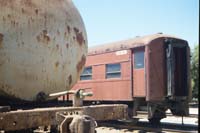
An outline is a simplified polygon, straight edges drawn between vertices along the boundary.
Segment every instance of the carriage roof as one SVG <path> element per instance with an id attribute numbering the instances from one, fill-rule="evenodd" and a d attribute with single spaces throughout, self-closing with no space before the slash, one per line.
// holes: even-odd
<path id="1" fill-rule="evenodd" d="M 169 35 L 160 33 L 157 34 L 147 35 L 146 36 L 138 37 L 133 38 L 129 39 L 116 42 L 110 43 L 105 44 L 92 47 L 89 48 L 88 55 L 97 54 L 108 52 L 116 51 L 121 50 L 128 49 L 132 48 L 137 47 L 148 45 L 150 44 L 150 42 L 156 39 L 161 38 L 173 38 L 181 40 L 183 40 L 174 36 Z"/>

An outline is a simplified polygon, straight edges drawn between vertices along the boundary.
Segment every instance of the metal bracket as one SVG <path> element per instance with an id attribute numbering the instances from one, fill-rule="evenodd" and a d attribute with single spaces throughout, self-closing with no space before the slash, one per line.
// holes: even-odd
<path id="1" fill-rule="evenodd" d="M 62 118 L 62 122 L 59 125 L 59 132 L 62 133 L 95 133 L 95 127 L 97 127 L 97 124 L 95 120 L 91 117 L 87 115 L 65 115 L 61 113 L 58 113 L 57 116 L 57 118 L 61 120 Z"/>
<path id="2" fill-rule="evenodd" d="M 111 105 L 97 105 L 93 106 L 75 107 L 60 107 L 56 108 L 54 107 L 42 108 L 27 110 L 21 110 L 11 111 L 3 113 L 0 112 L 0 130 L 7 131 L 12 131 L 25 129 L 29 129 L 34 127 L 45 126 L 49 126 L 47 125 L 53 126 L 57 126 L 61 124 L 65 118 L 69 119 L 69 117 L 86 115 L 91 117 L 98 121 L 103 120 L 101 121 L 109 120 L 126 119 L 128 112 L 127 114 L 128 106 L 126 105 L 118 104 L 115 104 Z M 84 119 L 86 119 L 85 116 Z"/>

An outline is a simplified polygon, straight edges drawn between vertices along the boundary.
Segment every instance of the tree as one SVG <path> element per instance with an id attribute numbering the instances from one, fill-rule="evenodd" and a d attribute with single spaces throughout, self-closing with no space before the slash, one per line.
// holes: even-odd
<path id="1" fill-rule="evenodd" d="M 194 98 L 198 98 L 199 82 L 199 45 L 197 45 L 192 52 L 191 65 L 191 70 L 192 86 L 192 97 Z"/>

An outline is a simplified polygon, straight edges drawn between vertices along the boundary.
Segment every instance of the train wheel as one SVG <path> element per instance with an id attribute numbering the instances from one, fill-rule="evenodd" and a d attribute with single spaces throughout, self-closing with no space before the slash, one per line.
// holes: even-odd
<path id="1" fill-rule="evenodd" d="M 151 124 L 155 125 L 160 124 L 160 120 L 166 117 L 166 113 L 165 112 L 167 108 L 164 106 L 156 104 L 149 104 L 148 107 L 148 119 Z"/>
<path id="2" fill-rule="evenodd" d="M 160 124 L 160 120 L 163 118 L 151 118 L 149 119 L 148 119 L 151 124 L 154 125 Z"/>

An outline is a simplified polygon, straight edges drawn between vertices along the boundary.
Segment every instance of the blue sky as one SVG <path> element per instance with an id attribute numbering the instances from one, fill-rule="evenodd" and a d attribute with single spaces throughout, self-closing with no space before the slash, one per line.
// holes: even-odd
<path id="1" fill-rule="evenodd" d="M 72 0 L 80 12 L 85 24 L 87 32 L 88 38 L 89 47 L 100 44 L 132 38 L 136 36 L 140 36 L 162 32 L 168 34 L 174 35 L 178 37 L 182 38 L 188 41 L 192 49 L 196 43 L 198 45 L 199 35 L 199 0 Z"/>

